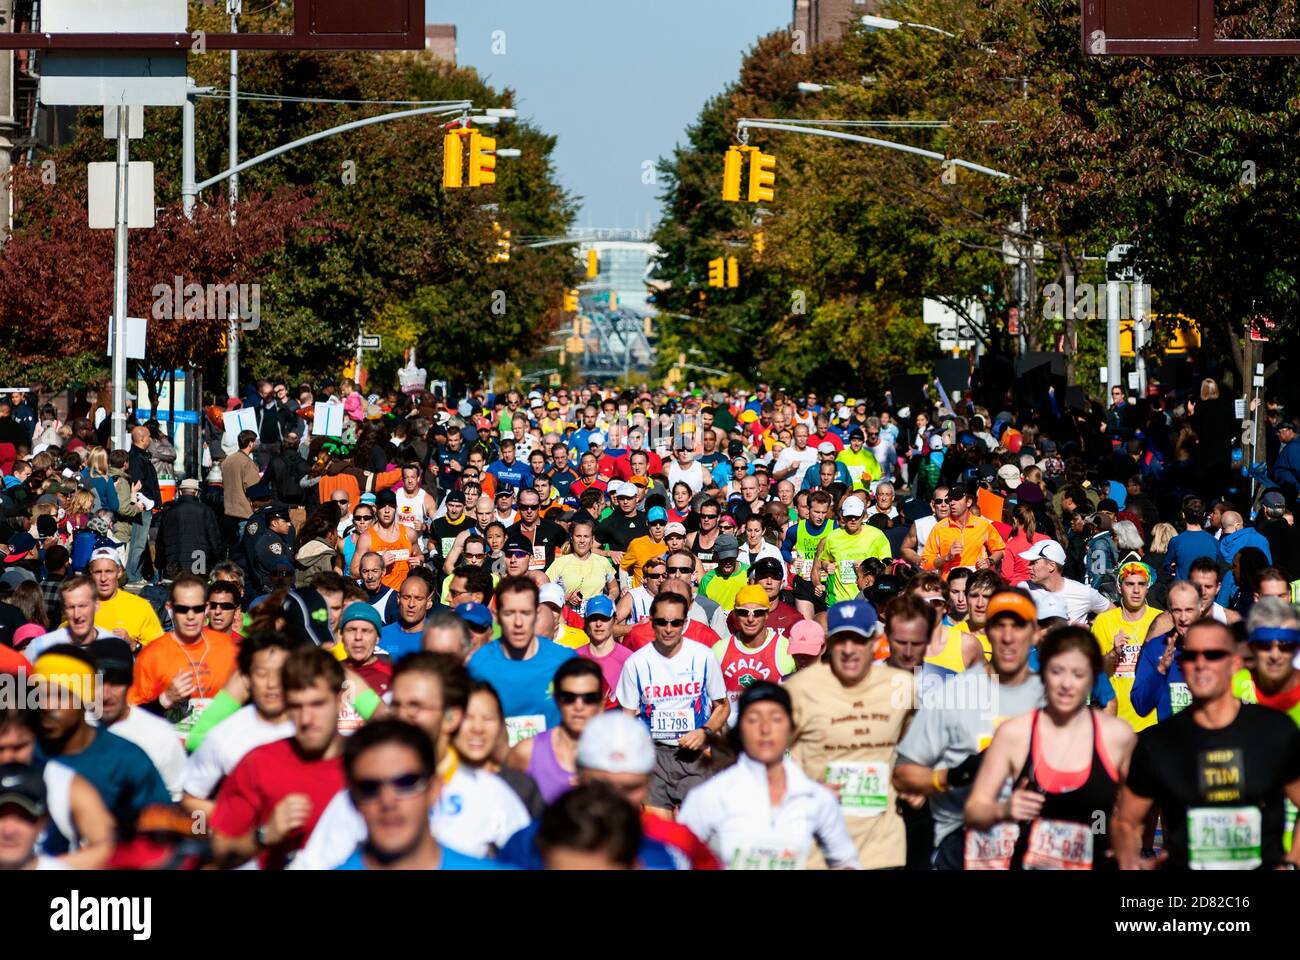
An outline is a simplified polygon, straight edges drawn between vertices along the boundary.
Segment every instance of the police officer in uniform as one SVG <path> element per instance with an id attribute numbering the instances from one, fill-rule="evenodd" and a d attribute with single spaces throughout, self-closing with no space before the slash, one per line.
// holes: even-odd
<path id="1" fill-rule="evenodd" d="M 252 578 L 262 592 L 268 592 L 276 587 L 272 582 L 277 567 L 293 566 L 295 544 L 293 528 L 290 519 L 289 506 L 284 504 L 272 504 L 255 513 L 250 519 L 245 530 L 245 540 Z"/>

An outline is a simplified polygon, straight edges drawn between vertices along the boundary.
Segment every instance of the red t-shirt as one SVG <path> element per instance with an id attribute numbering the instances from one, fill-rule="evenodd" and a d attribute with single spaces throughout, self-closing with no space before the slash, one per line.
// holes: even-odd
<path id="1" fill-rule="evenodd" d="M 607 491 L 607 484 L 598 478 L 594 478 L 590 483 L 583 479 L 575 480 L 571 485 L 570 490 L 572 498 L 577 498 L 588 489 L 597 489 L 603 492 Z"/>
<path id="2" fill-rule="evenodd" d="M 307 794 L 311 807 L 309 817 L 303 827 L 291 833 L 279 844 L 263 852 L 259 858 L 262 869 L 283 869 L 290 854 L 304 845 L 329 802 L 345 785 L 342 758 L 307 760 L 300 756 L 293 737 L 256 748 L 243 757 L 220 787 L 211 817 L 212 828 L 230 836 L 241 836 L 267 823 L 278 803 L 291 794 Z"/>
<path id="3" fill-rule="evenodd" d="M 388 692 L 393 672 L 393 666 L 390 660 L 379 656 L 372 663 L 360 665 L 350 660 L 347 661 L 347 666 L 353 670 L 366 681 L 374 691 L 381 697 Z"/>
<path id="4" fill-rule="evenodd" d="M 654 641 L 654 630 L 652 622 L 646 621 L 635 626 L 626 634 L 622 641 L 624 645 L 634 652 Z M 709 626 L 697 620 L 688 619 L 684 628 L 684 637 L 711 648 L 720 638 Z"/>
<path id="5" fill-rule="evenodd" d="M 808 441 L 808 446 L 814 449 L 823 442 L 829 442 L 835 447 L 837 451 L 844 449 L 844 443 L 837 435 L 828 430 L 826 434 L 822 435 L 810 435 Z"/>
<path id="6" fill-rule="evenodd" d="M 22 675 L 27 673 L 31 668 L 31 663 L 24 654 L 11 648 L 4 644 L 0 644 L 0 674 L 15 674 Z"/>
<path id="7" fill-rule="evenodd" d="M 607 454 L 603 456 L 599 462 L 598 468 L 600 475 L 627 482 L 631 477 L 631 471 L 629 459 L 626 452 L 619 456 Z"/>
<path id="8" fill-rule="evenodd" d="M 688 828 L 680 823 L 664 819 L 652 813 L 642 811 L 643 836 L 661 843 L 683 856 L 690 863 L 691 870 L 721 870 L 722 866 L 707 846 Z"/>

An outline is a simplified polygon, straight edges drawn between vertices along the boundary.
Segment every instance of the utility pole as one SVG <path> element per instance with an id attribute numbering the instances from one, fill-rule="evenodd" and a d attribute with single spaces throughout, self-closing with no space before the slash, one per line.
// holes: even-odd
<path id="1" fill-rule="evenodd" d="M 129 106 L 117 106 L 118 120 L 116 169 L 115 232 L 113 392 L 112 431 L 114 449 L 127 450 L 126 416 L 127 335 L 128 201 L 129 167 Z"/>
<path id="2" fill-rule="evenodd" d="M 227 397 L 237 398 L 239 394 L 239 341 L 240 323 L 237 306 L 232 306 L 228 327 L 227 346 Z M 238 166 L 238 79 L 239 58 L 238 50 L 230 50 L 229 148 L 229 163 L 231 168 Z M 230 176 L 229 185 L 230 214 L 232 226 L 235 222 L 235 210 L 239 194 L 239 177 L 237 173 Z M 230 15 L 231 33 L 238 33 L 237 19 L 242 11 L 242 0 L 227 0 L 227 11 Z"/>
<path id="3" fill-rule="evenodd" d="M 1119 384 L 1122 390 L 1127 386 L 1121 382 L 1120 333 L 1120 284 L 1125 268 L 1120 265 L 1128 255 L 1130 250 L 1130 244 L 1115 244 L 1107 254 L 1107 386 L 1108 390 Z"/>

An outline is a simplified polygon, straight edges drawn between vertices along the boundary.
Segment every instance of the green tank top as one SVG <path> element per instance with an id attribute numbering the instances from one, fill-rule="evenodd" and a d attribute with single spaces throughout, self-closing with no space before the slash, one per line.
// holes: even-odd
<path id="1" fill-rule="evenodd" d="M 812 565 L 818 546 L 833 530 L 833 523 L 828 519 L 823 526 L 822 532 L 818 534 L 812 534 L 809 530 L 808 521 L 802 520 L 798 521 L 796 528 L 796 539 L 793 551 L 795 556 L 793 565 L 795 577 L 806 580 L 811 579 Z"/>
<path id="2" fill-rule="evenodd" d="M 857 535 L 850 535 L 844 528 L 837 528 L 828 535 L 825 548 L 835 560 L 834 573 L 830 581 L 830 602 L 835 603 L 853 599 L 858 592 L 856 571 L 861 562 L 869 557 L 877 557 L 883 560 L 889 559 L 891 555 L 888 542 L 884 535 L 874 527 L 865 524 Z"/>

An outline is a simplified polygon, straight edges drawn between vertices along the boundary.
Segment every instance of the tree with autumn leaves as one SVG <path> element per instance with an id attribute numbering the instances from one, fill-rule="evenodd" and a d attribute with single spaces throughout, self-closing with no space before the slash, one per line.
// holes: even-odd
<path id="1" fill-rule="evenodd" d="M 132 142 L 132 159 L 155 163 L 159 217 L 155 230 L 131 230 L 131 311 L 146 309 L 151 289 L 183 275 L 186 283 L 259 283 L 262 322 L 245 336 L 240 379 L 339 376 L 360 326 L 384 336 L 384 350 L 367 356 L 378 384 L 392 382 L 405 349 L 416 345 L 420 361 L 436 379 L 472 379 L 538 345 L 561 316 L 561 292 L 575 280 L 576 263 L 565 249 L 515 250 L 509 263 L 493 263 L 497 223 L 517 236 L 564 234 L 574 215 L 574 203 L 557 184 L 551 156 L 555 140 L 524 121 L 511 121 L 496 130 L 500 145 L 520 148 L 520 159 L 501 162 L 495 187 L 443 191 L 441 185 L 442 125 L 453 117 L 417 117 L 372 126 L 297 149 L 244 172 L 235 226 L 230 226 L 224 182 L 200 194 L 193 224 L 180 215 L 180 110 L 147 109 L 145 137 Z M 58 184 L 34 182 L 0 262 L 0 308 L 13 323 L 0 340 L 0 369 L 54 383 L 106 377 L 105 325 L 112 303 L 112 232 L 85 229 L 85 163 L 113 159 L 113 143 L 102 138 L 99 111 L 88 109 L 71 144 L 40 159 L 54 159 Z M 337 101 L 382 100 L 393 104 L 240 100 L 240 156 L 245 159 L 322 129 L 401 108 L 403 102 L 469 99 L 479 108 L 512 106 L 513 92 L 492 90 L 473 71 L 438 62 L 429 53 L 293 52 L 248 52 L 241 57 L 241 92 Z M 196 102 L 198 180 L 226 168 L 227 54 L 189 54 L 189 75 L 219 91 Z M 219 324 L 196 334 L 188 325 L 151 323 L 149 339 L 162 338 L 143 371 L 166 370 L 174 358 L 205 366 L 213 384 L 224 380 Z M 276 8 L 245 13 L 242 28 L 272 32 L 285 26 L 291 12 Z M 190 27 L 224 32 L 224 16 L 215 7 L 191 2 Z M 62 340 L 50 339 L 48 318 L 61 317 Z M 12 327 L 32 332 L 17 339 Z"/>
<path id="2" fill-rule="evenodd" d="M 1297 132 L 1300 65 L 1295 58 L 1183 59 L 1084 57 L 1077 0 L 896 0 L 878 13 L 947 30 L 952 38 L 916 28 L 874 32 L 854 25 L 842 40 L 808 50 L 784 31 L 760 40 L 746 58 L 736 82 L 706 105 L 684 144 L 665 164 L 667 213 L 655 237 L 665 252 L 658 273 L 671 287 L 657 299 L 674 317 L 664 324 L 664 364 L 693 346 L 744 378 L 768 377 L 821 390 L 881 391 L 893 371 L 927 369 L 934 339 L 919 323 L 923 297 L 966 311 L 977 337 L 995 352 L 1009 349 L 1008 316 L 1018 299 L 1016 265 L 1004 262 L 1004 244 L 1042 244 L 1021 322 L 1030 349 L 1051 349 L 1064 341 L 1080 371 L 1104 363 L 1105 321 L 1044 314 L 1045 284 L 1104 283 L 1104 256 L 1113 243 L 1135 243 L 1156 313 L 1196 318 L 1203 332 L 1199 360 L 1209 372 L 1240 373 L 1242 334 L 1252 314 L 1275 321 L 1275 355 L 1284 361 L 1295 335 L 1300 252 L 1285 241 L 1300 215 L 1300 174 L 1288 159 Z M 741 117 L 836 121 L 871 125 L 850 130 L 978 163 L 1011 175 L 1000 180 L 869 145 L 754 129 L 749 142 L 777 156 L 776 200 L 763 209 L 720 201 L 722 157 Z M 1295 1 L 1232 0 L 1215 6 L 1233 36 L 1293 36 L 1300 32 Z M 705 282 L 707 260 L 732 254 L 742 261 L 742 284 L 735 290 L 709 289 Z M 821 94 L 797 93 L 799 80 L 829 85 Z M 1171 328 L 1162 329 L 1149 358 L 1157 361 Z M 756 257 L 752 237 L 762 229 L 766 249 Z M 1028 228 L 1010 230 L 1028 205 Z"/>

